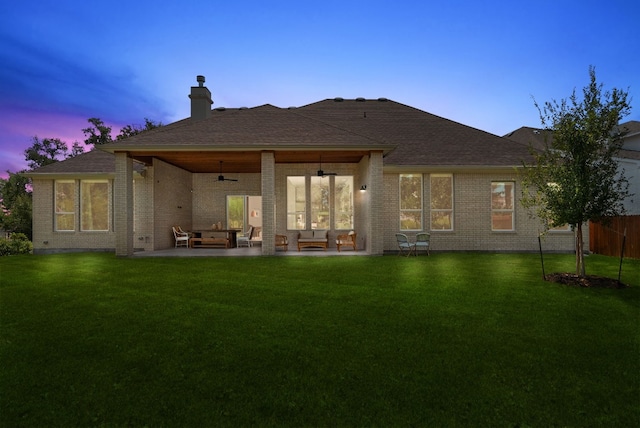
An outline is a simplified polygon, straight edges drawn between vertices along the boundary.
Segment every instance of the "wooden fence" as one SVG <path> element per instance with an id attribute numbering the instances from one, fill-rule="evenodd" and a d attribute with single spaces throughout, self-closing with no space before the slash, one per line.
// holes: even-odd
<path id="1" fill-rule="evenodd" d="M 621 252 L 623 237 L 626 229 L 626 238 L 624 252 L 625 257 L 640 259 L 640 215 L 632 215 L 630 216 L 624 216 L 612 217 L 610 224 L 590 223 L 589 230 L 590 251 L 593 253 L 619 257 Z"/>

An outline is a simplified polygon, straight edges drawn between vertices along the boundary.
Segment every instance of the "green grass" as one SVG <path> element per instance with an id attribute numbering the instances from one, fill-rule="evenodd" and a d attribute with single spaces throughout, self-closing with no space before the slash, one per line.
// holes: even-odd
<path id="1" fill-rule="evenodd" d="M 625 260 L 622 281 L 632 286 L 622 290 L 572 288 L 542 281 L 538 256 L 531 254 L 436 254 L 429 257 L 353 257 L 161 258 L 119 259 L 107 254 L 69 254 L 48 256 L 16 256 L 0 258 L 0 427 L 138 426 L 165 427 L 320 426 L 639 426 L 640 412 L 640 261 Z M 587 259 L 587 273 L 617 277 L 617 259 L 590 255 Z M 573 257 L 568 255 L 545 256 L 545 271 L 572 271 Z"/>

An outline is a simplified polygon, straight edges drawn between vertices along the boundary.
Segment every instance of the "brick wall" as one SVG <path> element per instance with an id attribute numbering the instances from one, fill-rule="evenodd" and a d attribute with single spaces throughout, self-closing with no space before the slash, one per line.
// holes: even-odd
<path id="1" fill-rule="evenodd" d="M 185 230 L 192 229 L 192 174 L 184 170 L 171 165 L 158 159 L 154 159 L 153 166 L 153 210 L 154 214 L 153 225 L 153 249 L 157 250 L 174 247 L 175 242 L 171 226 L 180 226 Z"/>
<path id="2" fill-rule="evenodd" d="M 454 231 L 430 231 L 432 250 L 445 251 L 538 251 L 538 235 L 543 229 L 539 220 L 529 217 L 529 213 L 518 203 L 521 192 L 520 183 L 516 174 L 486 172 L 488 173 L 454 173 Z M 515 231 L 491 231 L 491 181 L 512 181 L 516 183 L 514 194 L 515 198 Z M 384 174 L 384 184 L 386 204 L 384 208 L 384 247 L 387 252 L 397 250 L 395 233 L 400 232 L 399 217 L 399 174 Z M 544 237 L 543 245 L 544 251 L 565 251 L 570 252 L 574 250 L 574 240 L 573 231 L 551 232 Z M 429 206 L 429 174 L 423 174 L 423 185 L 424 227 L 428 232 L 430 219 Z M 405 232 L 413 240 L 417 232 Z M 585 246 L 588 246 L 588 233 L 585 233 Z"/>
<path id="3" fill-rule="evenodd" d="M 33 245 L 35 254 L 43 254 L 60 252 L 98 250 L 105 251 L 113 251 L 115 247 L 115 235 L 113 223 L 113 215 L 110 216 L 110 231 L 88 231 L 80 232 L 80 192 L 79 179 L 75 179 L 76 189 L 75 212 L 75 231 L 69 231 L 59 232 L 55 230 L 54 215 L 54 195 L 55 179 L 33 179 Z M 113 190 L 113 180 L 110 179 L 110 200 Z"/>

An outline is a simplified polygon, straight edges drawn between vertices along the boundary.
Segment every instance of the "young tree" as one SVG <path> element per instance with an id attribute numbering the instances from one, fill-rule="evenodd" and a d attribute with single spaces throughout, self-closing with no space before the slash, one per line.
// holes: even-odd
<path id="1" fill-rule="evenodd" d="M 552 135 L 543 151 L 532 151 L 534 162 L 524 167 L 522 205 L 534 212 L 544 223 L 545 229 L 569 223 L 575 233 L 576 275 L 585 276 L 583 237 L 582 226 L 588 221 L 601 221 L 624 212 L 623 199 L 629 195 L 627 178 L 618 173 L 618 164 L 614 158 L 622 146 L 622 135 L 618 128 L 619 121 L 630 112 L 628 93 L 619 89 L 603 92 L 602 85 L 597 83 L 595 69 L 589 67 L 590 84 L 583 89 L 583 98 L 579 100 L 575 90 L 568 100 L 546 102 L 542 108 L 536 103 L 546 135 Z"/>

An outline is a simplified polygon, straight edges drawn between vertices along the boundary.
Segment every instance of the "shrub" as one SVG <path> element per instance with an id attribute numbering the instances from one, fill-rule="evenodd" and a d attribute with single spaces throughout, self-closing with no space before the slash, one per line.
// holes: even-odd
<path id="1" fill-rule="evenodd" d="M 13 233 L 9 239 L 4 238 L 0 238 L 0 256 L 5 256 L 19 254 L 30 254 L 33 249 L 33 245 L 31 241 L 29 241 L 26 235 L 22 233 Z"/>

